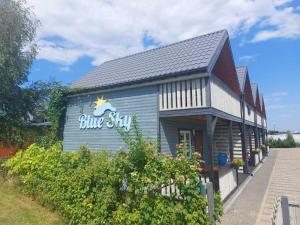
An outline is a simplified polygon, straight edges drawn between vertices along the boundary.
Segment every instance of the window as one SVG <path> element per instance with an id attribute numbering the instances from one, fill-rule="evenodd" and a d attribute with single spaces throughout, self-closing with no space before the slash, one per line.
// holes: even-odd
<path id="1" fill-rule="evenodd" d="M 187 157 L 191 157 L 192 149 L 192 134 L 191 130 L 179 130 L 179 142 L 182 143 L 186 144 L 188 146 L 186 146 L 188 150 L 187 155 Z"/>

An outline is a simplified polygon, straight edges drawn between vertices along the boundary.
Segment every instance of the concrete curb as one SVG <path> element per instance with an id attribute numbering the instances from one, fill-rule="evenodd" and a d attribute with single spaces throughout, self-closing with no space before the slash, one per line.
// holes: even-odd
<path id="1" fill-rule="evenodd" d="M 224 207 L 223 214 L 226 214 L 230 209 L 239 196 L 246 187 L 251 180 L 259 169 L 260 169 L 266 158 L 267 157 L 263 158 L 261 163 L 252 171 L 253 176 L 248 176 L 246 179 L 228 199 L 224 204 Z"/>
<path id="2" fill-rule="evenodd" d="M 258 215 L 256 219 L 255 225 L 259 225 L 259 222 L 262 216 L 263 211 L 267 196 L 268 196 L 269 188 L 269 187 L 271 183 L 272 179 L 277 163 L 277 157 L 276 157 L 272 172 L 271 172 L 267 187 L 266 191 L 265 191 L 262 203 L 260 207 L 260 209 L 258 213 Z"/>

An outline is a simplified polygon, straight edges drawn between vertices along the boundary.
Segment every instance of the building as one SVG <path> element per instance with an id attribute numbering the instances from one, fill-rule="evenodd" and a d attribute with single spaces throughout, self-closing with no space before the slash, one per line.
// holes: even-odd
<path id="1" fill-rule="evenodd" d="M 94 70 L 71 85 L 75 88 L 83 88 L 78 93 L 68 96 L 68 102 L 64 132 L 64 150 L 76 150 L 83 144 L 94 150 L 107 149 L 114 151 L 125 146 L 114 127 L 118 127 L 130 132 L 133 114 L 137 117 L 138 124 L 146 138 L 160 143 L 160 152 L 175 156 L 175 145 L 181 141 L 186 141 L 196 151 L 201 153 L 205 162 L 204 170 L 214 183 L 216 188 L 220 188 L 223 199 L 237 186 L 235 171 L 228 166 L 218 166 L 219 153 L 226 153 L 230 159 L 241 158 L 248 163 L 248 156 L 266 140 L 266 119 L 263 99 L 259 93 L 257 85 L 251 85 L 248 72 L 246 67 L 235 67 L 228 34 L 226 30 L 219 31 L 125 57 L 105 62 Z M 249 168 L 247 163 L 240 173 L 247 173 Z M 249 166 L 256 164 L 250 160 Z"/>

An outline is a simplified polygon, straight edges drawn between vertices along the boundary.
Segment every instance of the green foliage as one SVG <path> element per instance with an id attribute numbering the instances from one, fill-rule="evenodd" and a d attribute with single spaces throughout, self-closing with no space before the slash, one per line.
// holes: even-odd
<path id="1" fill-rule="evenodd" d="M 290 148 L 297 147 L 297 144 L 294 139 L 292 134 L 289 132 L 288 131 L 286 139 L 282 140 L 280 139 L 276 139 L 278 140 L 272 139 L 270 138 L 268 142 L 269 146 L 272 148 Z"/>
<path id="2" fill-rule="evenodd" d="M 40 135 L 36 137 L 35 142 L 36 145 L 40 147 L 47 148 L 49 148 L 57 143 L 57 139 L 53 137 L 53 133 L 52 132 L 48 132 L 48 133 L 44 135 Z"/>
<path id="3" fill-rule="evenodd" d="M 57 86 L 57 87 L 53 89 L 50 95 L 50 99 L 48 109 L 48 117 L 52 125 L 52 137 L 53 139 L 62 140 L 63 125 L 64 123 L 66 108 L 66 102 L 65 95 L 68 89 L 65 87 L 61 86 Z"/>
<path id="4" fill-rule="evenodd" d="M 27 80 L 30 67 L 37 53 L 37 47 L 34 41 L 37 27 L 39 23 L 35 18 L 31 10 L 25 6 L 25 1 L 16 0 L 12 1 L 5 0 L 0 2 L 0 69 L 0 141 L 5 141 L 17 143 L 21 143 L 23 139 L 23 135 L 21 130 L 28 116 L 29 108 L 27 107 L 32 106 L 30 101 L 29 92 L 24 90 L 22 86 Z"/>
<path id="5" fill-rule="evenodd" d="M 278 134 L 279 134 L 279 131 L 271 130 L 269 130 L 268 133 L 269 135 Z"/>
<path id="6" fill-rule="evenodd" d="M 214 220 L 217 222 L 221 222 L 221 217 L 223 214 L 223 203 L 222 201 L 220 192 L 216 192 L 218 193 L 215 193 L 214 198 L 215 207 L 214 212 Z"/>
<path id="7" fill-rule="evenodd" d="M 199 189 L 200 183 L 199 178 L 200 160 L 196 152 L 188 160 L 183 150 L 183 145 L 178 145 L 179 151 L 177 156 L 173 157 L 158 153 L 155 145 L 144 140 L 136 125 L 132 136 L 123 135 L 130 151 L 126 152 L 121 149 L 114 155 L 106 151 L 92 153 L 85 148 L 72 153 L 61 151 L 61 144 L 56 144 L 47 148 L 31 145 L 27 150 L 18 152 L 16 156 L 11 159 L 5 164 L 9 169 L 10 176 L 14 177 L 27 193 L 33 196 L 45 205 L 51 207 L 59 212 L 72 224 L 175 224 L 209 224 L 206 210 L 207 200 L 205 196 L 201 195 Z M 222 204 L 219 194 L 215 195 L 215 220 L 219 219 L 222 213 Z M 178 193 L 173 193 L 169 196 L 162 196 L 161 189 L 171 184 L 178 188 Z"/>

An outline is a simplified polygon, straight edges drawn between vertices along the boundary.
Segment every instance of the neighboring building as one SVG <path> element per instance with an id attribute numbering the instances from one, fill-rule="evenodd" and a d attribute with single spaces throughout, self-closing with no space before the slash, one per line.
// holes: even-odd
<path id="1" fill-rule="evenodd" d="M 215 187 L 219 187 L 224 199 L 236 186 L 236 176 L 233 169 L 228 166 L 218 166 L 219 153 L 226 153 L 230 159 L 237 157 L 243 158 L 246 163 L 250 152 L 261 145 L 266 137 L 266 121 L 264 103 L 262 107 L 257 86 L 251 87 L 247 67 L 235 68 L 227 31 L 222 30 L 173 44 L 110 61 L 104 63 L 82 78 L 71 85 L 75 88 L 85 88 L 79 93 L 68 96 L 68 103 L 64 133 L 64 150 L 77 150 L 81 145 L 85 145 L 94 150 L 108 149 L 115 151 L 122 147 L 126 147 L 114 127 L 118 127 L 128 132 L 132 125 L 132 115 L 136 116 L 138 124 L 146 138 L 160 143 L 160 151 L 166 154 L 176 155 L 175 145 L 184 140 L 196 151 L 202 154 L 210 179 L 214 181 Z M 244 166 L 244 172 L 248 171 L 248 166 Z"/>

